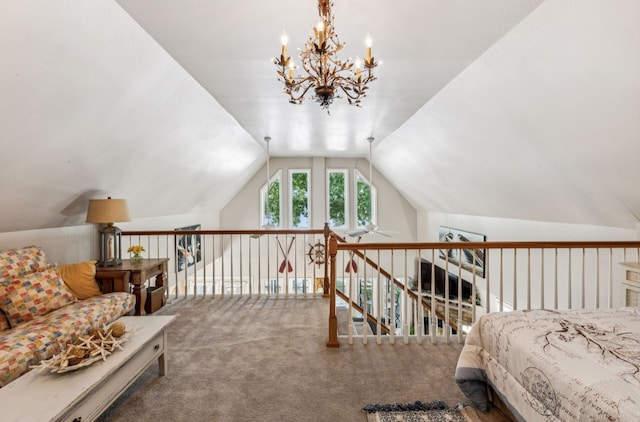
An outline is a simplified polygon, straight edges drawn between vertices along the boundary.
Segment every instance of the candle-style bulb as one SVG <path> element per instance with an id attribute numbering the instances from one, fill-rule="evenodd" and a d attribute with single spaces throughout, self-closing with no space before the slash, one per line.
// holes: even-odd
<path id="1" fill-rule="evenodd" d="M 282 46 L 282 56 L 286 61 L 287 55 L 287 51 L 288 37 L 286 33 L 286 31 L 283 31 L 281 38 Z"/>
<path id="2" fill-rule="evenodd" d="M 370 35 L 368 33 L 367 36 L 365 40 L 366 52 L 366 62 L 370 64 L 371 60 L 371 52 L 372 40 Z"/>
<path id="3" fill-rule="evenodd" d="M 316 24 L 316 34 L 319 42 L 319 46 L 323 44 L 325 40 L 325 24 L 323 19 L 319 18 Z"/>
<path id="4" fill-rule="evenodd" d="M 360 79 L 361 75 L 361 69 L 362 63 L 361 59 L 357 56 L 354 62 L 355 67 L 356 71 L 356 78 L 359 79 Z"/>
<path id="5" fill-rule="evenodd" d="M 289 81 L 292 82 L 293 82 L 294 76 L 295 64 L 293 59 L 292 57 L 289 61 Z"/>

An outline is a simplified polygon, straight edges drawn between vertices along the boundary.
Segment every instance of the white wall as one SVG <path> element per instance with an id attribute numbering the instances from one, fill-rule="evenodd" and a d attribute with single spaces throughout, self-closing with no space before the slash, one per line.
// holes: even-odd
<path id="1" fill-rule="evenodd" d="M 31 245 L 37 245 L 43 247 L 49 262 L 56 262 L 60 264 L 70 263 L 99 258 L 98 246 L 98 225 L 87 224 L 78 226 L 0 233 L 0 251 Z M 209 229 L 213 230 L 219 228 L 219 217 L 217 213 L 209 214 L 191 214 L 141 219 L 136 219 L 130 222 L 116 224 L 123 230 L 172 230 L 176 228 L 196 224 L 201 224 L 203 229 Z M 126 241 L 123 240 L 123 248 Z"/>
<path id="2" fill-rule="evenodd" d="M 326 220 L 325 181 L 327 169 L 349 169 L 349 218 L 352 230 L 354 217 L 353 191 L 354 169 L 358 169 L 367 178 L 369 174 L 369 162 L 362 158 L 316 158 L 271 158 L 270 163 L 270 171 L 272 176 L 280 169 L 282 173 L 282 197 L 287 198 L 289 189 L 288 174 L 289 169 L 311 169 L 312 178 L 311 183 L 311 217 L 314 229 L 321 228 Z M 374 167 L 373 172 L 373 183 L 378 191 L 378 206 L 377 213 L 380 230 L 397 232 L 390 238 L 379 236 L 366 236 L 362 241 L 378 242 L 391 241 L 416 241 L 416 211 L 396 188 L 395 189 Z M 259 191 L 266 181 L 266 163 L 230 202 L 220 211 L 220 224 L 222 228 L 257 229 L 261 226 L 259 215 L 260 202 Z M 289 213 L 288 205 L 283 201 L 282 208 L 282 216 L 283 228 L 287 228 Z"/>
<path id="3" fill-rule="evenodd" d="M 487 241 L 572 241 L 631 241 L 640 239 L 636 228 L 624 229 L 620 228 L 577 224 L 545 223 L 543 222 L 424 212 L 419 215 L 418 226 L 420 230 L 418 237 L 421 242 L 438 242 L 438 230 L 440 225 L 485 235 Z M 530 275 L 521 275 L 517 276 L 518 308 L 522 310 L 525 295 L 527 278 L 532 279 L 532 308 L 540 307 L 540 280 L 545 280 L 545 307 L 550 307 L 553 302 L 553 289 L 550 285 L 555 276 L 553 258 L 548 256 L 547 266 L 540 265 L 539 251 L 534 251 Z M 614 255 L 612 263 L 612 275 L 611 279 L 613 306 L 623 306 L 620 284 L 624 278 L 623 269 L 617 264 L 623 260 L 622 256 Z M 585 307 L 591 307 L 595 300 L 596 266 L 589 264 L 585 270 L 586 300 Z M 609 276 L 609 255 L 604 253 L 600 257 L 600 304 L 608 301 L 608 290 L 605 284 Z M 561 259 L 558 263 L 559 285 L 559 298 L 561 302 L 567 299 L 566 290 L 561 280 L 569 271 L 568 265 Z M 504 269 L 505 284 L 503 294 L 506 302 L 511 304 L 513 295 L 512 280 L 513 269 Z M 490 266 L 488 270 L 492 293 L 497 292 L 500 273 L 498 266 Z M 574 278 L 581 278 L 580 256 L 572 262 L 573 285 L 579 282 Z M 526 256 L 518 256 L 518 271 L 526 272 L 527 264 Z M 580 301 L 580 292 L 578 288 L 573 288 L 572 295 L 574 305 Z M 483 290 L 486 286 L 485 280 L 477 279 L 478 287 Z M 631 252 L 629 260 L 637 260 L 636 252 Z M 505 264 L 508 268 L 511 264 L 511 258 L 505 258 Z M 464 278 L 470 280 L 470 276 L 462 274 Z M 567 251 L 559 251 L 560 257 Z M 496 295 L 492 294 L 494 301 Z"/>
<path id="4" fill-rule="evenodd" d="M 92 250 L 92 244 L 98 242 L 98 237 L 93 225 L 88 224 L 81 226 L 77 226 L 46 229 L 0 233 L 0 251 L 32 245 L 37 245 L 43 247 L 49 262 L 68 263 L 83 261 L 96 257 L 91 254 Z M 93 249 L 97 250 L 97 244 Z"/>
<path id="5" fill-rule="evenodd" d="M 573 240 L 638 240 L 640 234 L 634 228 L 626 229 L 621 228 L 578 224 L 567 224 L 474 216 L 454 214 L 436 213 L 421 213 L 419 225 L 420 229 L 418 236 L 419 240 L 427 242 L 437 241 L 439 226 L 445 226 L 486 235 L 488 241 L 504 241 Z"/>

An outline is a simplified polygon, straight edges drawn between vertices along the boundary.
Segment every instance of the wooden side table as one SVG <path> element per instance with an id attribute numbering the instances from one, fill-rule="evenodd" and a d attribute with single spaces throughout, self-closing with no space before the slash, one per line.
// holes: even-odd
<path id="1" fill-rule="evenodd" d="M 165 304 L 164 280 L 167 269 L 168 258 L 160 258 L 158 259 L 143 259 L 139 262 L 133 263 L 129 260 L 123 260 L 121 265 L 113 266 L 98 266 L 96 270 L 101 272 L 116 271 L 126 271 L 130 273 L 130 283 L 132 286 L 132 293 L 136 296 L 135 315 L 145 315 L 145 304 L 147 297 L 147 290 L 146 281 L 155 276 L 155 286 L 163 289 L 162 294 L 162 305 Z"/>

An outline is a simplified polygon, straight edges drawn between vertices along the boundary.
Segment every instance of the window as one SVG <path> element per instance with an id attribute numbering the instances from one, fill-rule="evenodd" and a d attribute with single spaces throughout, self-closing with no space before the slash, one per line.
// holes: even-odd
<path id="1" fill-rule="evenodd" d="M 307 169 L 303 170 L 289 170 L 290 178 L 290 228 L 310 228 L 310 219 L 309 212 L 310 208 L 309 204 L 310 190 L 310 170 Z"/>
<path id="2" fill-rule="evenodd" d="M 347 193 L 348 181 L 348 174 L 347 170 L 328 170 L 327 175 L 327 190 L 328 194 L 327 203 L 327 213 L 330 227 L 335 228 L 348 228 L 348 223 L 347 217 L 348 215 L 348 197 Z"/>
<path id="3" fill-rule="evenodd" d="M 262 225 L 269 225 L 273 227 L 280 227 L 281 215 L 280 211 L 281 209 L 281 171 L 279 170 L 269 181 L 268 195 L 267 192 L 267 187 L 265 183 L 261 190 L 261 217 Z"/>
<path id="4" fill-rule="evenodd" d="M 355 218 L 357 227 L 364 227 L 369 224 L 376 224 L 377 217 L 376 213 L 377 205 L 377 189 L 372 185 L 370 190 L 369 180 L 362 175 L 358 170 L 355 170 L 356 200 L 355 206 L 356 210 L 356 214 Z"/>

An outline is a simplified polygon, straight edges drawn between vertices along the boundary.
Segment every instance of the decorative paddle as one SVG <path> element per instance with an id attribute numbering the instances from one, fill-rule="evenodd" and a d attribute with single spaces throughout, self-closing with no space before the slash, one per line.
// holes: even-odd
<path id="1" fill-rule="evenodd" d="M 350 258 L 346 265 L 345 272 L 349 273 L 352 271 L 357 274 L 358 269 L 357 264 L 354 258 L 354 251 L 350 251 Z M 359 236 L 356 243 L 359 243 L 362 237 L 363 236 Z"/>
<path id="2" fill-rule="evenodd" d="M 276 238 L 281 251 L 283 254 L 284 258 L 279 268 L 279 272 L 282 273 L 287 269 L 287 272 L 292 272 L 293 268 L 288 258 L 291 248 L 295 240 L 295 236 L 293 236 L 291 241 L 286 252 L 286 254 L 278 238 Z"/>

